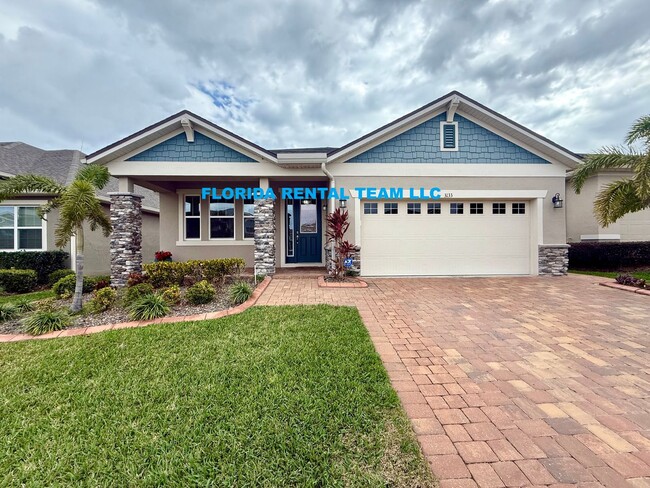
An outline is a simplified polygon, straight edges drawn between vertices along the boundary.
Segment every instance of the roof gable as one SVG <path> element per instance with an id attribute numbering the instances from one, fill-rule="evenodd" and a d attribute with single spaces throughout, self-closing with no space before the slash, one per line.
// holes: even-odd
<path id="1" fill-rule="evenodd" d="M 348 163 L 448 163 L 452 164 L 477 163 L 538 164 L 550 164 L 546 160 L 458 114 L 453 118 L 458 124 L 458 151 L 441 151 L 440 146 L 440 123 L 446 120 L 445 113 L 442 113 L 376 146 L 349 159 Z"/>
<path id="2" fill-rule="evenodd" d="M 244 154 L 237 151 L 211 138 L 204 135 L 197 131 L 194 137 L 194 142 L 188 142 L 187 138 L 184 132 L 178 134 L 145 150 L 130 157 L 126 161 L 143 161 L 178 162 L 182 161 L 189 162 L 256 162 L 255 160 Z"/>

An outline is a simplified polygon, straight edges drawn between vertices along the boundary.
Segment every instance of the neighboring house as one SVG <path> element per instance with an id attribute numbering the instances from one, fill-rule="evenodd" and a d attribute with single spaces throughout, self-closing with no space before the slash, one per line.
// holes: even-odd
<path id="1" fill-rule="evenodd" d="M 479 275 L 519 275 L 560 274 L 567 271 L 567 211 L 572 206 L 566 195 L 566 174 L 582 161 L 579 156 L 459 93 L 452 92 L 340 148 L 268 150 L 185 110 L 89 155 L 86 161 L 105 165 L 120 182 L 120 194 L 113 196 L 112 211 L 117 221 L 125 223 L 115 230 L 122 237 L 114 242 L 112 278 L 117 285 L 123 284 L 129 271 L 139 268 L 137 245 L 129 244 L 129 236 L 138 234 L 140 221 L 134 184 L 159 192 L 162 229 L 159 248 L 171 251 L 177 260 L 240 256 L 259 273 L 273 274 L 277 268 L 325 264 L 325 215 L 341 202 L 307 196 L 290 200 L 214 200 L 201 198 L 201 187 L 271 187 L 279 195 L 282 187 L 343 187 L 353 197 L 346 202 L 352 222 L 346 238 L 359 247 L 356 263 L 364 276 Z M 371 200 L 354 188 L 387 188 L 420 189 L 441 188 L 440 200 L 396 199 Z M 556 209 L 551 200 L 557 192 L 568 204 Z"/>
<path id="2" fill-rule="evenodd" d="M 626 215 L 622 218 L 607 227 L 600 226 L 596 220 L 593 211 L 593 203 L 599 191 L 609 184 L 617 180 L 633 177 L 632 171 L 623 169 L 618 170 L 607 169 L 588 179 L 578 196 L 567 184 L 566 198 L 567 209 L 567 239 L 569 243 L 584 241 L 611 241 L 615 242 L 638 241 L 650 241 L 650 209 L 644 210 Z"/>
<path id="3" fill-rule="evenodd" d="M 49 201 L 49 195 L 41 194 L 29 194 L 31 195 L 0 202 L 0 251 L 40 251 L 56 249 L 54 234 L 58 219 L 58 210 L 54 209 L 44 221 L 37 216 L 37 207 Z M 7 178 L 21 174 L 39 174 L 53 178 L 60 184 L 67 185 L 74 179 L 85 155 L 77 150 L 43 150 L 21 142 L 0 142 L 0 178 Z M 153 261 L 159 243 L 158 194 L 144 188 L 137 188 L 145 197 L 143 204 L 143 232 L 142 247 L 145 261 Z M 85 229 L 85 273 L 89 275 L 110 274 L 110 238 L 105 237 L 100 230 L 92 231 Z M 99 192 L 99 197 L 104 203 L 105 211 L 109 212 L 109 199 L 108 192 L 117 190 L 118 180 L 112 177 L 107 187 Z M 70 252 L 70 244 L 63 250 Z M 70 260 L 71 267 L 74 260 Z"/>

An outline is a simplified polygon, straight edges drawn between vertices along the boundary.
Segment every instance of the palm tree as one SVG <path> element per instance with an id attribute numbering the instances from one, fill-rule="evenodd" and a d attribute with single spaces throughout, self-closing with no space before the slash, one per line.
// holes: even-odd
<path id="1" fill-rule="evenodd" d="M 605 227 L 615 222 L 626 214 L 636 212 L 650 207 L 650 114 L 639 119 L 633 124 L 628 133 L 626 139 L 627 148 L 616 146 L 603 147 L 595 154 L 589 155 L 584 162 L 574 172 L 571 178 L 572 186 L 578 195 L 588 178 L 605 169 L 629 169 L 633 176 L 612 182 L 603 188 L 598 194 L 594 202 L 594 213 L 599 224 Z M 637 143 L 641 143 L 643 149 L 639 150 L 632 146 Z"/>
<path id="2" fill-rule="evenodd" d="M 38 209 L 42 219 L 55 208 L 59 210 L 59 220 L 55 233 L 55 243 L 57 247 L 63 247 L 68 244 L 72 236 L 76 236 L 75 263 L 76 279 L 75 292 L 71 308 L 72 313 L 81 310 L 82 304 L 84 253 L 84 233 L 83 224 L 88 222 L 92 231 L 100 227 L 107 238 L 112 230 L 110 220 L 103 210 L 101 203 L 96 195 L 96 190 L 101 189 L 109 182 L 110 175 L 107 169 L 102 166 L 90 164 L 82 166 L 77 173 L 74 180 L 67 186 L 61 185 L 54 180 L 46 176 L 30 174 L 18 175 L 0 182 L 0 201 L 35 192 L 54 195 L 49 202 Z"/>

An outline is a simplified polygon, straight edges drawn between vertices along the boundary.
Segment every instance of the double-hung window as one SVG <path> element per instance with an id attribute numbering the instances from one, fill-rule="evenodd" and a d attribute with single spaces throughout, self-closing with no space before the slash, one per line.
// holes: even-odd
<path id="1" fill-rule="evenodd" d="M 186 195 L 184 201 L 185 231 L 185 240 L 200 240 L 201 236 L 201 198 L 197 195 Z"/>
<path id="2" fill-rule="evenodd" d="M 210 198 L 210 239 L 234 239 L 235 235 L 235 210 L 234 199 L 214 199 Z"/>
<path id="3" fill-rule="evenodd" d="M 0 206 L 0 250 L 12 251 L 17 250 L 44 250 L 44 239 L 43 234 L 44 230 L 43 221 L 38 214 L 38 207 L 32 206 Z"/>
<path id="4" fill-rule="evenodd" d="M 243 202 L 243 239 L 254 239 L 255 227 L 254 220 L 255 206 L 254 199 L 244 199 Z"/>

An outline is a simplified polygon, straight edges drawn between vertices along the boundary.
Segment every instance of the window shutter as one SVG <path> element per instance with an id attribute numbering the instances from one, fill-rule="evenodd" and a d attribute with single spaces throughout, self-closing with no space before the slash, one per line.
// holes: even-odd
<path id="1" fill-rule="evenodd" d="M 444 124 L 443 127 L 443 147 L 446 149 L 456 149 L 456 126 L 452 124 Z"/>

